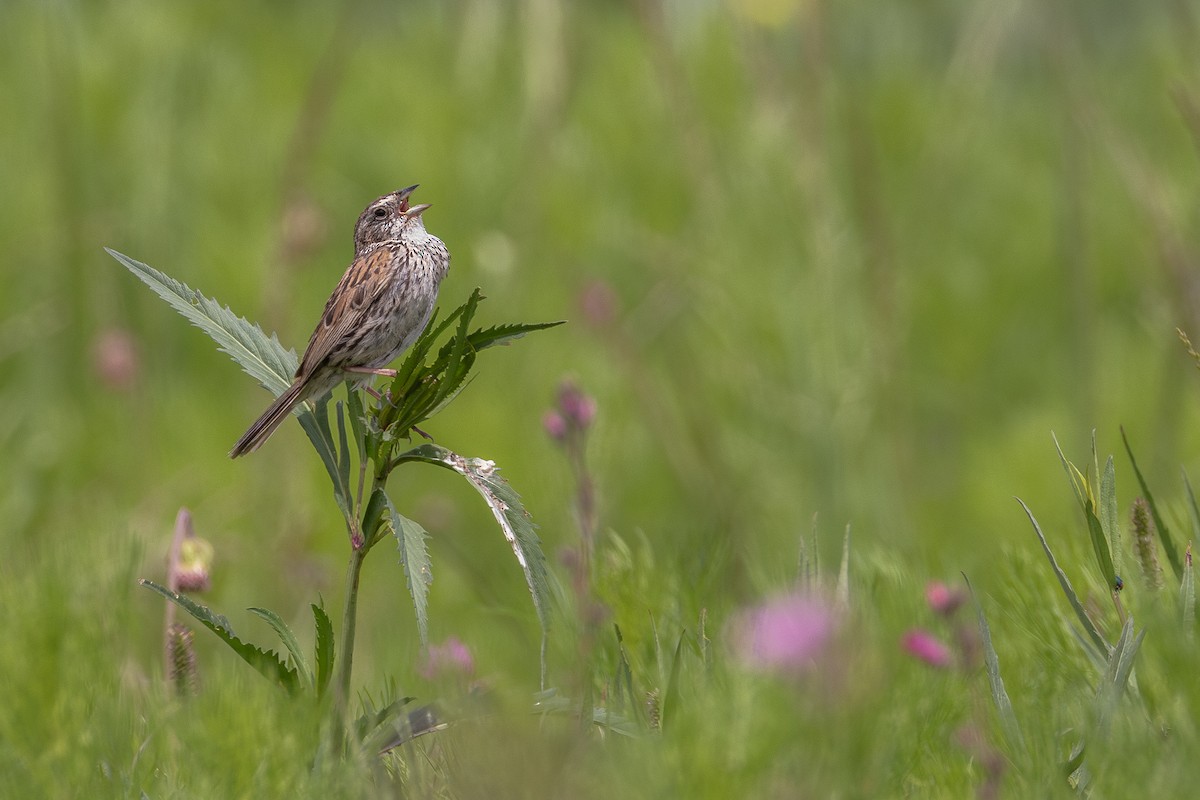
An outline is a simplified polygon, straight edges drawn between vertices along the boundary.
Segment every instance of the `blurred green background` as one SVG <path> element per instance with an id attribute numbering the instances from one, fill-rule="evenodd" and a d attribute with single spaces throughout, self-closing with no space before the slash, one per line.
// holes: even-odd
<path id="1" fill-rule="evenodd" d="M 270 639 L 241 609 L 261 604 L 299 621 L 319 594 L 339 603 L 346 540 L 322 470 L 297 426 L 287 425 L 259 454 L 232 462 L 226 451 L 270 398 L 101 249 L 112 246 L 214 297 L 300 349 L 351 253 L 352 222 L 372 198 L 412 182 L 453 258 L 442 307 L 484 288 L 480 322 L 571 320 L 485 357 L 473 385 L 427 429 L 447 448 L 497 461 L 540 525 L 550 559 L 575 541 L 569 473 L 540 420 L 565 375 L 595 397 L 599 410 L 588 453 L 600 492 L 600 524 L 629 546 L 607 555 L 613 615 L 636 636 L 653 612 L 664 627 L 690 627 L 707 608 L 717 637 L 729 611 L 788 585 L 801 541 L 816 527 L 827 564 L 835 561 L 848 523 L 861 572 L 900 575 L 871 602 L 912 607 L 925 579 L 968 573 L 982 593 L 1005 591 L 1005 561 L 1034 545 L 1015 494 L 1065 539 L 1079 530 L 1050 434 L 1082 463 L 1095 427 L 1102 454 L 1119 451 L 1123 424 L 1151 482 L 1172 497 L 1180 465 L 1196 467 L 1195 372 L 1173 329 L 1200 333 L 1199 16 L 1188 2 L 678 2 L 151 3 L 7 2 L 0 5 L 0 270 L 0 543 L 10 650 L 2 668 L 29 699 L 5 724 L 9 735 L 31 737 L 48 777 L 73 736 L 58 728 L 30 734 L 60 698 L 72 658 L 92 659 L 95 683 L 137 697 L 158 675 L 160 600 L 134 585 L 135 576 L 160 577 L 174 512 L 185 504 L 218 553 L 211 603 L 251 638 Z M 446 474 L 398 475 L 393 497 L 432 534 L 431 636 L 457 635 L 474 646 L 480 673 L 536 690 L 538 630 L 517 566 L 478 498 Z M 367 561 L 357 682 L 412 681 L 418 653 L 410 604 L 394 557 Z M 201 635 L 201 662 L 214 668 L 229 657 Z M 1135 488 L 1128 472 L 1118 474 L 1123 504 Z"/>

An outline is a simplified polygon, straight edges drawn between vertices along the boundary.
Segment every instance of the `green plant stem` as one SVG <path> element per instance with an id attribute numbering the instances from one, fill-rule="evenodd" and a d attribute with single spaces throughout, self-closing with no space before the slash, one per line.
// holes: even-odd
<path id="1" fill-rule="evenodd" d="M 333 711 L 334 717 L 334 730 L 343 731 L 347 718 L 351 681 L 357 617 L 357 599 L 362 565 L 367 552 L 366 546 L 352 549 L 347 574 L 345 602 L 342 629 L 342 637 Z"/>

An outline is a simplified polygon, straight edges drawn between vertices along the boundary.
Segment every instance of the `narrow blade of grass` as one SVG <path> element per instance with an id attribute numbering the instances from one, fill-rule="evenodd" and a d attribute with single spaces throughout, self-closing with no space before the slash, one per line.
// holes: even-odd
<path id="1" fill-rule="evenodd" d="M 1137 463 L 1123 426 L 1120 428 L 1122 440 L 1140 489 L 1142 496 L 1147 502 L 1165 553 L 1178 580 L 1183 578 L 1183 564 L 1168 527 L 1160 514 L 1151 492 Z"/>
<path id="2" fill-rule="evenodd" d="M 1068 578 L 1059 566 L 1037 521 L 1031 511 L 1020 498 L 1015 498 L 1024 510 L 1028 517 L 1065 595 L 1095 647 L 1101 658 L 1106 661 L 1109 656 L 1111 649 L 1085 611 Z"/>
<path id="3" fill-rule="evenodd" d="M 1115 579 L 1122 572 L 1122 554 L 1120 526 L 1118 515 L 1115 481 L 1115 468 L 1113 456 L 1109 456 L 1101 477 L 1098 505 L 1099 520 L 1107 546 L 1106 550 L 1113 573 L 1110 588 L 1116 586 Z"/>
<path id="4" fill-rule="evenodd" d="M 1186 634 L 1189 638 L 1194 636 L 1195 610 L 1195 598 L 1194 575 L 1192 564 L 1191 547 L 1189 543 L 1185 556 L 1185 560 L 1180 592 L 1180 610 Z"/>
<path id="5" fill-rule="evenodd" d="M 1013 752 L 1018 756 L 1023 757 L 1025 749 L 1024 739 L 1020 727 L 1000 673 L 999 658 L 991 640 L 990 631 L 982 606 L 975 594 L 965 574 L 963 576 L 975 606 L 981 637 L 986 669 L 993 699 L 996 705 L 1006 737 Z"/>

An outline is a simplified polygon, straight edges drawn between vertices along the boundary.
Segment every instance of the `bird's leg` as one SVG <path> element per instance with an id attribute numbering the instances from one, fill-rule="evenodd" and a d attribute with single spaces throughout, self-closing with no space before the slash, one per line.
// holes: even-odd
<path id="1" fill-rule="evenodd" d="M 397 376 L 397 371 L 393 369 L 367 368 L 365 367 L 345 367 L 342 371 L 354 373 L 368 374 L 394 378 Z"/>
<path id="2" fill-rule="evenodd" d="M 386 369 L 359 367 L 347 367 L 342 370 L 349 373 L 376 375 L 393 378 L 397 377 L 397 371 L 393 369 Z M 364 382 L 361 384 L 366 392 L 371 395 L 375 400 L 383 400 L 386 394 L 387 403 L 394 405 L 389 391 L 382 394 Z"/>

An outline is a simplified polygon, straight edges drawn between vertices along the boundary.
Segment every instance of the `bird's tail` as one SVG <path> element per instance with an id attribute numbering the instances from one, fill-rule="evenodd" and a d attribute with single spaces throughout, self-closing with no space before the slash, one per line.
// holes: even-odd
<path id="1" fill-rule="evenodd" d="M 307 383 L 298 379 L 268 407 L 235 444 L 229 454 L 233 458 L 255 451 L 269 438 L 295 407 L 307 394 L 304 390 L 310 387 Z"/>

